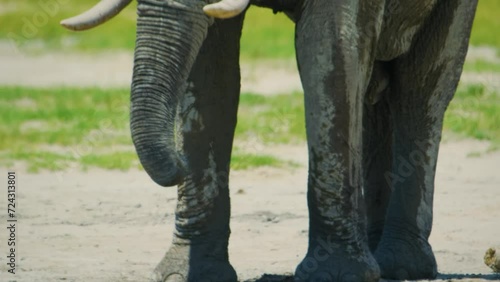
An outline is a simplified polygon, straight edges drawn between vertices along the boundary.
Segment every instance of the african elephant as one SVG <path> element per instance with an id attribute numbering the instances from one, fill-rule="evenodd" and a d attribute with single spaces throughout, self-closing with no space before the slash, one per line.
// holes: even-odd
<path id="1" fill-rule="evenodd" d="M 304 92 L 309 160 L 308 199 L 310 228 L 308 251 L 295 273 L 295 281 L 376 281 L 381 277 L 396 279 L 435 278 L 438 267 L 428 239 L 432 228 L 434 179 L 444 113 L 456 90 L 466 53 L 477 0 L 254 0 L 250 3 L 287 12 L 296 23 L 296 54 Z M 131 98 L 131 125 L 132 139 L 143 167 L 154 181 L 162 186 L 179 186 L 175 225 L 176 229 L 172 245 L 155 271 L 155 281 L 237 281 L 236 274 L 228 259 L 230 203 L 227 179 L 240 90 L 239 43 L 247 0 L 228 0 L 203 8 L 212 1 L 188 0 L 138 0 L 137 36 Z M 86 29 L 101 23 L 119 12 L 130 0 L 109 0 L 87 13 L 62 23 L 72 29 Z"/>

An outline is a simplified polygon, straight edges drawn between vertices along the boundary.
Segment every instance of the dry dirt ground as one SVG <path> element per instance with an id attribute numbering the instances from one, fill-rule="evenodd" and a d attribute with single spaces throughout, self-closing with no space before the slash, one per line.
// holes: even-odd
<path id="1" fill-rule="evenodd" d="M 63 172 L 26 173 L 22 163 L 10 168 L 0 168 L 1 187 L 0 208 L 0 281 L 145 281 L 170 244 L 173 227 L 176 198 L 175 188 L 163 189 L 155 185 L 143 171 L 68 170 Z M 305 146 L 279 146 L 270 148 L 261 148 L 262 152 L 300 163 L 301 167 L 290 169 L 262 168 L 246 171 L 233 171 L 230 181 L 232 204 L 230 259 L 242 281 L 291 281 L 289 276 L 304 255 L 307 247 L 307 205 L 306 201 L 307 159 Z M 491 246 L 500 246 L 500 152 L 487 152 L 488 144 L 469 140 L 453 140 L 449 139 L 441 146 L 436 182 L 434 227 L 431 240 L 438 261 L 441 281 L 475 281 L 500 280 L 500 276 L 493 274 L 483 263 L 484 252 Z M 97 56 L 45 55 L 33 58 L 20 54 L 0 52 L 0 84 L 9 84 L 37 86 L 68 85 L 126 86 L 130 82 L 131 54 L 110 54 Z M 250 64 L 243 66 L 243 90 L 267 94 L 287 92 L 301 88 L 293 65 L 271 63 L 263 67 Z M 6 170 L 15 170 L 18 176 L 17 205 L 17 275 L 6 274 L 8 267 L 5 263 L 8 231 L 6 227 Z M 498 77 L 492 74 L 490 78 L 469 75 L 464 78 L 474 82 L 483 79 L 491 86 L 498 87 Z"/>
<path id="2" fill-rule="evenodd" d="M 57 173 L 44 172 L 37 174 L 25 173 L 20 165 L 14 168 L 18 173 L 17 212 L 19 219 L 17 230 L 18 246 L 17 250 L 18 266 L 15 277 L 6 273 L 7 267 L 5 263 L 7 229 L 0 228 L 1 282 L 13 279 L 21 281 L 145 281 L 168 247 L 173 229 L 176 188 L 161 188 L 152 183 L 145 172 L 133 170 L 128 172 L 95 170 L 85 172 L 69 170 Z M 259 168 L 254 170 L 233 172 L 230 179 L 232 207 L 230 258 L 242 281 L 253 281 L 266 273 L 276 275 L 257 281 L 288 281 L 286 275 L 291 273 L 304 255 L 307 246 L 306 159 L 306 146 L 281 146 L 267 149 L 277 156 L 301 163 L 302 167 L 291 169 Z M 445 281 L 478 281 L 499 279 L 483 263 L 483 255 L 488 247 L 500 245 L 500 210 L 499 175 L 500 152 L 486 153 L 471 157 L 469 153 L 484 152 L 489 145 L 476 141 L 448 141 L 441 147 L 436 183 L 434 227 L 431 240 L 439 265 L 440 277 Z M 6 205 L 5 192 L 0 199 L 2 210 Z M 6 214 L 2 212 L 0 222 L 6 226 Z M 6 183 L 6 169 L 0 173 Z"/>

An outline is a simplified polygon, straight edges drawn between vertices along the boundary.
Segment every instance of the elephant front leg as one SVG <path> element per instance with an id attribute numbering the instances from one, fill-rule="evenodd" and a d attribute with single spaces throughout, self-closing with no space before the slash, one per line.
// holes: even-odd
<path id="1" fill-rule="evenodd" d="M 369 249 L 366 236 L 366 217 L 362 192 L 362 123 L 364 94 L 370 77 L 373 60 L 370 49 L 379 27 L 380 19 L 376 12 L 383 10 L 369 1 L 342 1 L 316 0 L 304 2 L 303 11 L 296 29 L 296 42 L 298 63 L 305 94 L 306 123 L 309 154 L 308 203 L 309 211 L 309 244 L 307 254 L 295 272 L 295 281 L 378 281 L 380 275 L 378 266 Z M 367 32 L 372 36 L 362 37 L 360 26 L 374 29 Z"/>
<path id="2" fill-rule="evenodd" d="M 155 269 L 152 281 L 180 282 L 191 281 L 238 281 L 235 271 L 228 260 L 229 218 L 229 198 L 227 189 L 218 189 L 215 182 L 195 182 L 185 183 L 180 189 L 179 202 L 176 212 L 176 231 L 170 248 Z M 195 191 L 201 188 L 203 195 L 198 199 L 197 197 L 201 192 Z"/>
<path id="3" fill-rule="evenodd" d="M 229 20 L 217 21 L 210 28 L 190 74 L 184 95 L 179 104 L 176 126 L 177 137 L 176 144 L 185 164 L 184 173 L 178 188 L 178 202 L 175 217 L 175 231 L 171 247 L 156 268 L 153 277 L 153 281 L 198 282 L 237 282 L 237 276 L 228 259 L 228 243 L 230 232 L 229 222 L 230 218 L 230 201 L 228 184 L 230 159 L 238 106 L 240 86 L 239 59 L 239 44 L 243 15 Z"/>
<path id="4" fill-rule="evenodd" d="M 153 275 L 153 281 L 180 282 L 192 281 L 229 282 L 237 281 L 236 272 L 230 264 L 228 258 L 228 241 L 230 232 L 229 225 L 229 193 L 227 185 L 228 168 L 219 170 L 214 158 L 214 152 L 208 152 L 208 162 L 205 171 L 195 177 L 186 177 L 183 183 L 179 185 L 179 193 L 175 224 L 176 230 L 173 238 L 172 245 L 156 268 Z"/>
<path id="5" fill-rule="evenodd" d="M 432 249 L 428 241 L 431 232 L 433 217 L 434 180 L 444 113 L 456 89 L 467 49 L 476 1 L 462 0 L 450 2 L 439 1 L 433 13 L 416 38 L 410 52 L 392 62 L 391 91 L 389 98 L 394 130 L 392 170 L 386 173 L 386 178 L 393 186 L 382 237 L 375 254 L 384 278 L 402 280 L 432 279 L 437 276 L 437 265 Z"/>

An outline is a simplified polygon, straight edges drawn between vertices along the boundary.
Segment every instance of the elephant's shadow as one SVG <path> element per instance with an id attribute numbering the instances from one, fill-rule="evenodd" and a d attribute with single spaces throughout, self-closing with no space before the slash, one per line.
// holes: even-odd
<path id="1" fill-rule="evenodd" d="M 500 273 L 496 274 L 495 273 L 487 274 L 457 274 L 449 273 L 445 274 L 443 273 L 439 273 L 436 279 L 437 280 L 445 281 L 458 280 L 480 279 L 491 281 L 500 281 Z M 294 282 L 293 275 L 281 275 L 265 274 L 260 277 L 261 278 L 243 281 L 246 282 Z M 396 282 L 402 280 L 381 280 L 381 282 Z"/>

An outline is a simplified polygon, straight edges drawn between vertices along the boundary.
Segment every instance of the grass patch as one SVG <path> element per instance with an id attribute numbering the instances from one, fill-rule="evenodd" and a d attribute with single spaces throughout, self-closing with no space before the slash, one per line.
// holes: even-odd
<path id="1" fill-rule="evenodd" d="M 500 72 L 500 64 L 496 63 L 489 62 L 484 60 L 475 60 L 473 61 L 466 61 L 464 65 L 464 71 L 469 72 L 475 72 L 479 73 L 484 72 Z"/>
<path id="2" fill-rule="evenodd" d="M 136 0 L 118 16 L 108 23 L 90 31 L 82 32 L 72 32 L 61 27 L 59 23 L 62 19 L 69 18 L 91 7 L 100 0 L 58 0 L 29 1 L 15 0 L 0 0 L 0 5 L 4 10 L 0 15 L 0 38 L 11 40 L 18 47 L 25 50 L 44 50 L 48 48 L 61 51 L 95 51 L 115 49 L 133 50 L 135 43 L 136 17 Z M 49 6 L 43 3 L 52 3 Z"/>
<path id="3" fill-rule="evenodd" d="M 94 88 L 76 89 L 67 88 L 47 89 L 39 89 L 16 87 L 0 87 L 0 158 L 4 165 L 20 160 L 28 163 L 31 172 L 39 169 L 60 170 L 76 163 L 82 168 L 95 167 L 125 170 L 140 165 L 133 149 L 129 131 L 129 90 L 102 90 Z M 236 137 L 241 140 L 253 140 L 257 144 L 269 146 L 275 144 L 299 144 L 305 142 L 305 132 L 303 98 L 301 93 L 273 96 L 263 96 L 245 93 L 241 96 Z M 500 148 L 500 114 L 500 98 L 498 94 L 478 85 L 464 87 L 460 87 L 445 116 L 444 128 L 464 136 L 492 142 L 492 150 Z M 261 166 L 290 167 L 294 165 L 269 155 L 259 154 L 252 154 L 240 148 L 235 148 L 232 160 L 232 168 L 243 169 Z"/>
<path id="4" fill-rule="evenodd" d="M 282 13 L 274 15 L 271 10 L 252 6 L 248 11 L 245 18 L 241 41 L 241 55 L 243 59 L 295 58 L 295 24 Z"/>
<path id="5" fill-rule="evenodd" d="M 498 20 L 498 16 L 500 13 L 500 1 L 496 0 L 480 0 L 478 6 L 477 11 L 475 17 L 473 28 L 471 36 L 470 43 L 477 46 L 484 45 L 493 46 L 500 50 L 500 37 L 496 35 L 500 29 L 500 21 Z"/>
<path id="6" fill-rule="evenodd" d="M 275 167 L 296 167 L 297 165 L 296 163 L 284 161 L 280 159 L 270 155 L 260 154 L 251 154 L 242 152 L 238 152 L 238 149 L 231 155 L 231 168 L 237 170 L 244 170 L 252 168 L 260 167 L 264 166 Z"/>
<path id="7" fill-rule="evenodd" d="M 131 168 L 143 168 L 140 164 L 137 156 L 135 151 L 127 151 L 123 152 L 117 152 L 105 154 L 91 154 L 82 156 L 80 162 L 84 169 L 91 167 L 97 167 L 105 169 L 127 170 Z"/>
<path id="8" fill-rule="evenodd" d="M 2 154 L 2 158 L 11 161 L 24 161 L 27 165 L 27 170 L 30 172 L 37 172 L 42 169 L 53 171 L 61 170 L 67 168 L 75 159 L 73 156 L 44 151 L 28 150 L 15 150 L 5 154 Z"/>
<path id="9" fill-rule="evenodd" d="M 132 160 L 137 159 L 132 151 L 128 122 L 129 118 L 129 90 L 101 90 L 96 88 L 76 89 L 67 88 L 47 89 L 38 89 L 19 87 L 0 87 L 0 110 L 2 122 L 0 126 L 0 147 L 1 157 L 9 161 L 19 160 L 27 163 L 29 171 L 36 171 L 40 169 L 55 170 L 61 170 L 76 162 L 81 164 L 83 168 L 91 166 L 113 169 L 123 169 L 131 167 L 137 163 Z M 101 154 L 108 151 L 111 146 L 130 146 L 131 152 L 125 152 Z"/>
<path id="10" fill-rule="evenodd" d="M 60 170 L 76 164 L 85 169 L 92 167 L 124 170 L 140 166 L 131 141 L 129 129 L 129 89 L 105 90 L 94 88 L 68 88 L 40 89 L 20 87 L 0 87 L 0 117 L 2 121 L 0 125 L 0 157 L 3 165 L 10 165 L 14 160 L 27 162 L 29 171 L 37 171 L 41 169 Z M 236 150 L 232 162 L 233 168 L 244 169 L 260 166 L 274 166 L 283 167 L 291 164 L 271 156 L 258 154 L 251 154 Z M 268 98 L 250 94 L 243 94 L 241 100 L 242 112 L 239 117 L 241 125 L 251 124 L 254 117 L 251 108 L 260 107 L 268 102 Z M 248 135 L 247 130 L 255 130 L 260 135 L 261 127 L 251 127 L 247 129 L 241 129 L 239 124 L 239 131 L 242 136 Z M 124 150 L 114 151 L 110 149 L 123 146 Z M 270 106 L 279 104 L 276 97 Z M 290 116 L 293 109 L 285 107 Z M 269 111 L 265 116 L 272 116 Z M 268 106 L 266 111 L 272 110 Z"/>
<path id="11" fill-rule="evenodd" d="M 109 143 L 126 145 L 130 144 L 128 127 L 129 111 L 129 95 L 127 90 L 101 90 L 96 88 L 78 89 L 63 88 L 57 89 L 37 89 L 18 87 L 0 87 L 0 110 L 3 122 L 0 126 L 0 148 L 28 148 L 35 144 L 42 144 L 66 146 L 82 146 L 97 147 L 109 145 Z"/>
<path id="12" fill-rule="evenodd" d="M 481 140 L 491 141 L 495 147 L 500 143 L 500 115 L 497 114 L 500 112 L 500 97 L 498 93 L 489 91 L 482 85 L 471 85 L 473 86 L 460 87 L 450 105 L 445 115 L 444 128 L 463 135 Z"/>
<path id="13" fill-rule="evenodd" d="M 304 114 L 303 97 L 302 93 L 294 93 L 289 95 L 279 95 L 266 97 L 253 94 L 242 95 L 239 110 L 239 118 L 236 133 L 237 138 L 252 139 L 256 138 L 258 142 L 269 144 L 291 143 L 294 144 L 305 142 L 305 125 Z"/>

